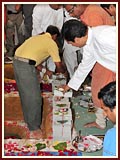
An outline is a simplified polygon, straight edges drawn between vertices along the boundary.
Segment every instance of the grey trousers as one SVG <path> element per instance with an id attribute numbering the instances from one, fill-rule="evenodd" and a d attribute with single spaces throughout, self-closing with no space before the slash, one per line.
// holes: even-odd
<path id="1" fill-rule="evenodd" d="M 37 75 L 36 69 L 34 65 L 29 65 L 28 63 L 24 62 L 14 59 L 13 62 L 14 72 L 17 85 L 21 101 L 23 114 L 24 115 L 24 119 L 27 124 L 30 131 L 36 130 L 40 128 L 42 118 L 41 117 L 42 113 L 41 112 L 42 100 L 40 88 L 40 84 L 38 80 Z"/>
<path id="2" fill-rule="evenodd" d="M 20 30 L 20 27 L 23 21 L 23 17 L 22 12 L 17 13 L 19 14 L 13 14 L 7 15 L 8 17 L 8 19 L 6 27 L 6 44 L 7 52 L 7 56 L 13 57 L 14 55 L 15 49 L 17 45 L 21 45 L 24 41 L 24 36 Z"/>

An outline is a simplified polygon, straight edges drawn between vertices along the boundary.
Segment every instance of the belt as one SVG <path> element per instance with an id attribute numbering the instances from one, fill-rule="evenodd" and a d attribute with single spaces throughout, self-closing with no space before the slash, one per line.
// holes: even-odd
<path id="1" fill-rule="evenodd" d="M 35 65 L 37 63 L 33 60 L 30 60 L 25 58 L 14 56 L 14 59 L 24 62 L 25 62 L 31 65 Z"/>
<path id="2" fill-rule="evenodd" d="M 7 11 L 7 14 L 18 14 L 18 12 Z"/>

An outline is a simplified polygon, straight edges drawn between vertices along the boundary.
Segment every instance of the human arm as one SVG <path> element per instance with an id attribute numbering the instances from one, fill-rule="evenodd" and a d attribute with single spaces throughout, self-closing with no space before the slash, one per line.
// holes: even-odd
<path id="1" fill-rule="evenodd" d="M 54 62 L 56 66 L 56 68 L 55 72 L 58 73 L 63 73 L 64 74 L 65 73 L 65 69 L 62 63 L 63 62 Z"/>
<path id="2" fill-rule="evenodd" d="M 43 71 L 41 70 L 46 68 L 41 64 L 38 64 L 40 65 L 36 66 L 36 69 L 41 72 Z"/>
<path id="3" fill-rule="evenodd" d="M 43 72 L 44 76 L 46 75 L 50 76 L 48 77 L 51 78 L 53 74 L 53 72 L 49 70 L 44 66 L 41 64 L 37 66 L 36 69 L 41 72 Z"/>
<path id="4" fill-rule="evenodd" d="M 59 54 L 59 50 L 57 45 L 55 41 L 50 41 L 50 43 L 48 47 L 48 51 L 56 67 L 55 70 L 56 73 L 65 73 L 66 69 L 65 71 L 65 66 L 63 62 L 62 62 Z"/>
<path id="5" fill-rule="evenodd" d="M 70 90 L 71 88 L 67 85 L 64 85 L 60 86 L 59 90 L 60 90 L 64 93 Z"/>
<path id="6" fill-rule="evenodd" d="M 81 63 L 79 65 L 77 69 L 72 77 L 68 83 L 68 86 L 73 89 L 77 91 L 81 85 L 84 81 L 87 76 L 93 67 L 96 62 L 96 60 L 93 54 L 94 50 L 93 51 L 92 46 L 85 46 L 83 50 L 83 59 Z"/>
<path id="7" fill-rule="evenodd" d="M 93 67 L 96 62 L 96 60 L 93 53 L 94 51 L 93 49 L 92 51 L 92 46 L 88 47 L 84 47 L 83 52 L 83 56 L 84 54 L 83 58 L 82 62 L 81 62 L 73 75 L 71 79 L 68 83 L 67 85 L 63 85 L 59 87 L 63 89 L 62 93 L 63 92 L 64 93 L 68 91 L 69 89 L 78 90 L 80 86 L 84 81 L 87 76 Z"/>

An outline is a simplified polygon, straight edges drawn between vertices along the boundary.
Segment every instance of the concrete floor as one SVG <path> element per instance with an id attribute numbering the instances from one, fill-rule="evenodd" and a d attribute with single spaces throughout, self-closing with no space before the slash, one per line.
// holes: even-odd
<path id="1" fill-rule="evenodd" d="M 79 96 L 74 98 L 73 96 L 72 100 L 71 98 L 72 104 L 71 108 L 73 109 L 75 117 L 75 123 L 74 121 L 75 127 L 77 132 L 79 132 L 79 130 L 81 130 L 81 134 L 84 136 L 92 134 L 90 135 L 105 135 L 105 134 L 108 129 L 113 127 L 113 124 L 109 121 L 107 121 L 107 127 L 103 130 L 95 128 L 85 128 L 84 125 L 85 124 L 89 122 L 91 122 L 95 120 L 96 118 L 95 113 L 91 112 L 88 112 L 88 107 L 83 107 L 83 106 L 81 107 L 79 103 L 80 99 Z M 102 156 L 102 149 L 99 151 L 98 151 L 91 153 L 85 153 L 84 151 L 83 156 Z"/>

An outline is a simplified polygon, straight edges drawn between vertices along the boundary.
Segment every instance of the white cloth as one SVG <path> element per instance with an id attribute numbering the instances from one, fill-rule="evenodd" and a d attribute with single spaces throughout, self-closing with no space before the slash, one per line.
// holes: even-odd
<path id="1" fill-rule="evenodd" d="M 61 30 L 63 23 L 63 8 L 56 10 L 52 9 L 49 5 L 50 4 L 38 4 L 34 7 L 32 16 L 33 18 L 33 25 L 32 36 L 39 34 L 43 32 L 46 32 L 46 30 L 49 25 L 53 25 L 59 28 L 59 30 Z M 47 63 L 47 67 L 49 70 L 54 72 L 56 67 L 52 59 L 53 58 L 48 58 L 46 62 L 44 63 Z"/>
<path id="2" fill-rule="evenodd" d="M 34 7 L 32 16 L 33 18 L 33 26 L 32 35 L 36 35 L 42 33 L 42 32 L 46 32 L 46 30 L 49 25 L 53 25 L 59 28 L 60 29 L 62 28 L 63 22 L 63 8 L 56 10 L 52 9 L 49 5 L 50 4 L 38 4 Z"/>
<path id="3" fill-rule="evenodd" d="M 67 69 L 69 73 L 70 79 L 72 77 L 75 71 L 75 69 L 78 65 L 77 61 L 76 50 L 79 50 L 80 48 L 72 46 L 73 45 L 69 44 L 65 41 L 64 42 L 64 48 L 63 46 L 64 49 L 63 54 L 63 58 L 66 65 Z"/>
<path id="4" fill-rule="evenodd" d="M 108 69 L 114 72 L 116 72 L 116 26 L 111 26 L 103 25 L 105 26 L 101 26 L 93 27 L 88 29 L 88 39 L 86 44 L 83 48 L 83 58 L 82 63 L 80 63 L 76 71 L 71 79 L 68 84 L 69 87 L 75 90 L 78 90 L 80 86 L 84 81 L 87 76 L 95 64 L 97 62 Z"/>
<path id="5" fill-rule="evenodd" d="M 76 51 L 81 49 L 78 47 L 73 46 L 70 44 L 68 44 L 65 40 L 64 42 L 64 46 L 63 47 L 64 49 L 63 54 L 63 58 L 69 74 L 70 78 L 72 77 L 75 71 L 75 68 L 78 66 L 77 57 Z M 68 12 L 64 9 L 65 19 L 64 17 L 64 22 L 65 22 L 71 19 L 77 19 L 75 18 L 70 16 Z"/>

